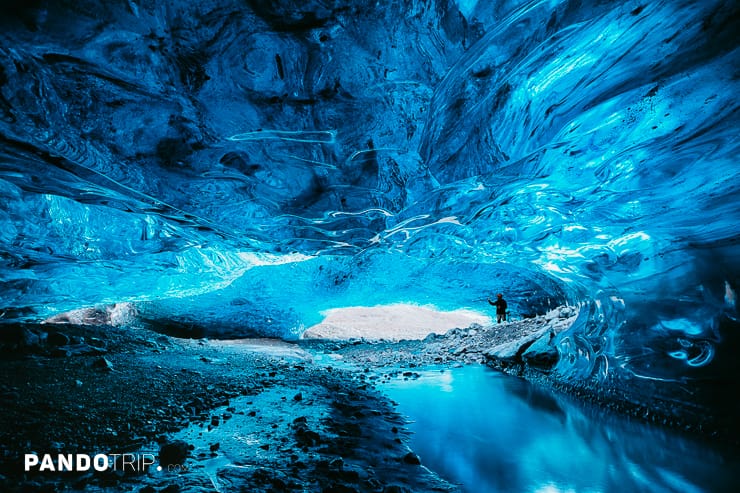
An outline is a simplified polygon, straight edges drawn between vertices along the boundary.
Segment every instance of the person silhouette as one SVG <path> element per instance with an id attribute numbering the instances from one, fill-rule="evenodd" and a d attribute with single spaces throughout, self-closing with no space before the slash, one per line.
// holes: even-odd
<path id="1" fill-rule="evenodd" d="M 496 307 L 497 323 L 505 322 L 506 320 L 507 302 L 503 298 L 503 296 L 500 292 L 497 296 L 497 299 L 494 303 L 489 297 L 488 303 Z"/>

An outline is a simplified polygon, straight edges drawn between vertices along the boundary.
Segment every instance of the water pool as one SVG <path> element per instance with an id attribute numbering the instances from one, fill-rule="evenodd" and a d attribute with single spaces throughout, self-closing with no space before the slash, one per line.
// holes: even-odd
<path id="1" fill-rule="evenodd" d="M 476 493 L 493 492 L 709 492 L 740 491 L 740 453 L 736 450 L 705 442 L 696 438 L 613 414 L 482 366 L 467 366 L 455 369 L 429 369 L 418 372 L 419 378 L 397 378 L 381 385 L 380 389 L 399 405 L 397 410 L 411 419 L 411 446 L 425 465 L 467 492 Z"/>

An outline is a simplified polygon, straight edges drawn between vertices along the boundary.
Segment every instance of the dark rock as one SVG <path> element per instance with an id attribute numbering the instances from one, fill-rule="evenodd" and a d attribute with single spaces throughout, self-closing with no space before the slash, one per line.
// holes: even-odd
<path id="1" fill-rule="evenodd" d="M 293 398 L 293 400 L 297 401 L 301 401 L 303 398 L 302 393 L 298 392 Z"/>
<path id="2" fill-rule="evenodd" d="M 191 408 L 198 412 L 202 410 L 204 407 L 204 402 L 201 398 L 197 397 L 195 397 L 192 401 L 185 405 L 185 408 Z"/>
<path id="3" fill-rule="evenodd" d="M 363 481 L 363 486 L 365 490 L 374 491 L 382 491 L 382 484 L 378 479 L 374 478 L 371 477 Z"/>
<path id="4" fill-rule="evenodd" d="M 179 493 L 181 492 L 181 488 L 180 486 L 175 484 L 171 484 L 161 490 L 160 489 L 160 493 Z"/>
<path id="5" fill-rule="evenodd" d="M 305 425 L 297 428 L 295 433 L 298 444 L 302 446 L 313 446 L 318 444 L 321 442 L 321 438 L 319 434 L 315 431 L 308 429 Z"/>
<path id="6" fill-rule="evenodd" d="M 28 329 L 24 329 L 21 333 L 20 344 L 21 348 L 28 350 L 35 350 L 40 349 L 46 340 L 47 336 L 46 332 L 38 332 L 32 331 Z"/>
<path id="7" fill-rule="evenodd" d="M 403 458 L 403 462 L 407 464 L 414 465 L 420 465 L 421 461 L 419 457 L 415 454 L 412 452 L 408 452 Z"/>
<path id="8" fill-rule="evenodd" d="M 93 363 L 93 367 L 101 369 L 107 371 L 111 371 L 113 370 L 113 366 L 111 362 L 106 358 L 104 357 L 100 357 Z"/>
<path id="9" fill-rule="evenodd" d="M 213 443 L 215 444 L 211 444 L 210 447 L 209 446 L 211 452 L 215 452 L 219 450 L 220 446 L 220 443 Z"/>
<path id="10" fill-rule="evenodd" d="M 65 334 L 61 332 L 50 332 L 47 337 L 47 344 L 54 346 L 63 346 L 68 345 L 70 341 L 69 337 Z"/>
<path id="11" fill-rule="evenodd" d="M 271 480 L 272 488 L 271 492 L 272 491 L 285 491 L 287 487 L 287 483 L 282 479 L 276 477 Z"/>
<path id="12" fill-rule="evenodd" d="M 273 476 L 268 470 L 261 468 L 255 470 L 252 476 L 253 480 L 261 484 L 265 484 L 271 480 Z"/>
<path id="13" fill-rule="evenodd" d="M 363 435 L 362 431 L 362 427 L 357 423 L 345 423 L 342 427 L 337 433 L 341 436 L 345 436 L 360 437 Z"/>
<path id="14" fill-rule="evenodd" d="M 351 469 L 333 469 L 328 472 L 328 477 L 346 482 L 356 483 L 360 481 L 360 474 L 357 470 Z"/>
<path id="15" fill-rule="evenodd" d="M 555 335 L 549 332 L 543 335 L 528 348 L 521 356 L 523 362 L 530 366 L 540 369 L 550 369 L 558 362 L 558 352 L 552 343 Z"/>
<path id="16" fill-rule="evenodd" d="M 179 465 L 183 465 L 188 456 L 190 450 L 190 446 L 187 442 L 180 440 L 177 440 L 165 443 L 160 447 L 159 454 L 159 462 L 163 467 Z"/>

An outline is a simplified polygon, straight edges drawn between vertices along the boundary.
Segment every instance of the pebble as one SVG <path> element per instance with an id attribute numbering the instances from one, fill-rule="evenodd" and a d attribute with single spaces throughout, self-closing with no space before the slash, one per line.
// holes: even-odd
<path id="1" fill-rule="evenodd" d="M 420 465 L 421 461 L 419 457 L 415 454 L 412 452 L 408 452 L 403 458 L 403 462 L 410 465 Z"/>

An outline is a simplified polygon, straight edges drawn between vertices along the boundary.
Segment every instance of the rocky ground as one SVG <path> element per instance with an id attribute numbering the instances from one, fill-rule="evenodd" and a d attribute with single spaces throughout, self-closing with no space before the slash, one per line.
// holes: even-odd
<path id="1" fill-rule="evenodd" d="M 90 491 L 318 491 L 335 492 L 450 491 L 455 489 L 421 466 L 417 457 L 407 448 L 403 421 L 387 400 L 351 372 L 310 364 L 311 357 L 296 346 L 276 341 L 243 343 L 176 339 L 139 329 L 62 325 L 4 329 L 0 367 L 0 491 L 56 491 L 79 489 Z M 187 472 L 148 471 L 140 475 L 120 471 L 100 473 L 23 473 L 23 454 L 106 454 L 152 450 L 172 463 L 186 465 Z M 206 450 L 176 436 L 189 428 L 193 438 L 237 420 L 252 431 L 244 442 L 245 457 L 222 456 L 235 450 L 222 450 L 218 434 L 213 434 Z M 223 467 L 211 470 L 202 465 L 221 457 Z"/>
<path id="2" fill-rule="evenodd" d="M 570 307 L 562 307 L 538 317 L 484 327 L 476 324 L 470 327 L 452 329 L 443 335 L 431 334 L 422 340 L 411 339 L 392 341 L 365 338 L 345 341 L 303 340 L 301 345 L 314 352 L 322 352 L 343 363 L 365 368 L 410 367 L 433 364 L 452 364 L 485 363 L 497 368 L 511 368 L 522 363 L 540 364 L 544 371 L 555 362 L 557 352 L 550 343 L 555 335 L 571 325 L 578 315 L 578 309 Z"/>

